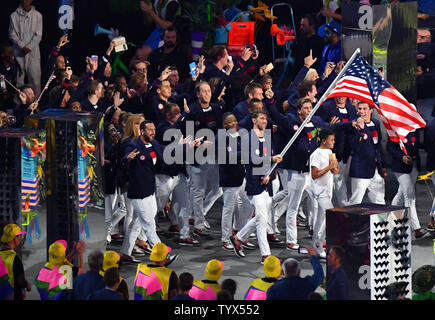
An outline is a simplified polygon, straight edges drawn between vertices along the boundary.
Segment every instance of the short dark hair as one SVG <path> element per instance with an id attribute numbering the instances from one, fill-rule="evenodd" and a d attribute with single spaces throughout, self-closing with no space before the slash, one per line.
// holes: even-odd
<path id="1" fill-rule="evenodd" d="M 331 135 L 335 135 L 335 132 L 332 130 L 327 128 L 323 128 L 325 129 L 322 129 L 319 135 L 320 141 L 325 140 Z"/>
<path id="2" fill-rule="evenodd" d="M 254 82 L 250 82 L 252 83 L 248 83 L 245 87 L 244 92 L 246 99 L 248 96 L 248 94 L 253 93 L 254 90 L 258 88 L 259 89 L 263 90 L 263 88 L 261 84 Z"/>
<path id="3" fill-rule="evenodd" d="M 188 291 L 192 288 L 193 284 L 193 279 L 194 279 L 192 274 L 187 272 L 183 272 L 185 273 L 180 274 L 178 284 L 180 290 L 183 291 Z"/>
<path id="4" fill-rule="evenodd" d="M 340 260 L 341 263 L 345 262 L 344 261 L 345 255 L 345 251 L 343 247 L 339 246 L 334 246 L 329 250 L 334 250 L 336 255 Z"/>
<path id="5" fill-rule="evenodd" d="M 227 113 L 224 113 L 222 117 L 223 121 L 223 122 L 230 116 L 234 116 L 234 114 L 230 112 L 225 112 Z"/>
<path id="6" fill-rule="evenodd" d="M 366 104 L 370 107 L 368 108 L 372 108 L 374 107 L 367 102 L 363 101 L 359 101 L 357 104 L 358 107 L 360 104 Z"/>
<path id="7" fill-rule="evenodd" d="M 310 80 L 303 80 L 298 86 L 297 91 L 298 89 L 298 96 L 301 98 L 305 97 L 307 94 L 307 93 L 312 91 L 312 88 L 314 84 L 315 86 L 315 82 Z"/>
<path id="8" fill-rule="evenodd" d="M 228 290 L 223 289 L 221 290 L 217 293 L 217 300 L 233 300 L 233 298 L 231 294 Z"/>
<path id="9" fill-rule="evenodd" d="M 248 107 L 250 109 L 252 109 L 253 108 L 255 104 L 259 103 L 263 103 L 262 102 L 260 99 L 254 98 L 251 100 L 250 101 Z"/>
<path id="10" fill-rule="evenodd" d="M 113 267 L 108 269 L 107 269 L 104 274 L 104 278 L 103 279 L 106 286 L 110 288 L 117 284 L 120 278 L 119 271 L 117 267 Z"/>
<path id="11" fill-rule="evenodd" d="M 221 286 L 221 289 L 224 290 L 228 290 L 231 294 L 234 298 L 234 296 L 236 292 L 237 287 L 237 283 L 232 279 L 226 279 L 222 282 Z"/>
<path id="12" fill-rule="evenodd" d="M 263 84 L 269 79 L 272 79 L 273 80 L 272 76 L 270 74 L 266 74 L 261 78 L 260 83 Z"/>
<path id="13" fill-rule="evenodd" d="M 216 45 L 212 47 L 209 54 L 209 57 L 212 63 L 215 63 L 223 56 L 226 49 L 226 46 L 224 45 Z"/>
<path id="14" fill-rule="evenodd" d="M 313 25 L 316 30 L 316 20 L 313 14 L 307 13 L 302 16 L 302 19 L 307 19 L 309 24 L 309 25 Z"/>
<path id="15" fill-rule="evenodd" d="M 311 105 L 311 103 L 310 99 L 306 98 L 302 98 L 300 99 L 299 99 L 296 106 L 297 110 L 300 110 L 302 108 L 303 104 L 308 103 L 310 103 Z"/>
<path id="16" fill-rule="evenodd" d="M 257 118 L 262 114 L 266 116 L 267 118 L 268 116 L 268 115 L 266 111 L 262 110 L 257 110 L 259 111 L 255 111 L 251 116 L 251 118 L 255 119 L 259 119 Z"/>
<path id="17" fill-rule="evenodd" d="M 178 30 L 173 26 L 168 26 L 167 28 L 163 30 L 162 35 L 162 39 L 165 36 L 166 32 L 176 32 L 177 40 L 178 42 Z"/>
<path id="18" fill-rule="evenodd" d="M 172 108 L 179 105 L 175 104 L 177 103 L 168 102 L 163 104 L 164 108 L 163 107 L 163 112 L 165 116 L 172 113 Z"/>
<path id="19" fill-rule="evenodd" d="M 102 82 L 99 80 L 92 80 L 89 84 L 87 88 L 87 94 L 89 95 L 93 95 L 97 89 L 99 84 Z"/>
<path id="20" fill-rule="evenodd" d="M 147 123 L 148 124 L 153 124 L 153 122 L 149 120 L 144 120 L 140 125 L 140 130 L 144 130 L 145 131 Z"/>

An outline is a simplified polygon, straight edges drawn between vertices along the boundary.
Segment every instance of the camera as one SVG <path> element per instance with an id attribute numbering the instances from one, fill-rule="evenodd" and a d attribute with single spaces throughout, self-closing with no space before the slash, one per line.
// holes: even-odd
<path id="1" fill-rule="evenodd" d="M 65 65 L 66 69 L 68 67 L 70 67 L 70 63 L 69 58 L 65 56 L 64 58 L 65 60 Z"/>
<path id="2" fill-rule="evenodd" d="M 2 116 L 1 120 L 0 127 L 8 127 L 14 125 L 16 122 L 16 117 L 11 115 L 7 115 L 6 117 Z"/>
<path id="3" fill-rule="evenodd" d="M 257 54 L 257 47 L 254 43 L 252 46 L 252 47 L 248 44 L 246 44 L 245 47 L 246 49 L 250 49 L 253 53 L 253 56 L 256 56 Z"/>

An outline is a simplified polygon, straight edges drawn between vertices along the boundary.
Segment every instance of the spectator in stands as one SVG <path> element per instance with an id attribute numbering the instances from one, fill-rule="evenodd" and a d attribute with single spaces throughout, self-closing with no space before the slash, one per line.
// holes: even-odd
<path id="1" fill-rule="evenodd" d="M 178 42 L 178 34 L 177 30 L 173 27 L 168 27 L 163 31 L 162 36 L 164 43 L 162 47 L 157 49 L 153 51 L 149 57 L 148 61 L 150 62 L 149 71 L 149 75 L 151 79 L 156 79 L 167 66 L 172 66 L 176 67 L 179 73 L 179 76 L 182 82 L 189 77 L 189 62 L 187 54 L 182 49 Z"/>
<path id="2" fill-rule="evenodd" d="M 104 280 L 105 288 L 100 289 L 93 292 L 89 295 L 87 300 L 126 300 L 117 290 L 120 283 L 120 278 L 119 271 L 117 267 L 112 267 L 105 271 L 104 276 Z"/>
<path id="3" fill-rule="evenodd" d="M 349 281 L 347 275 L 342 267 L 345 256 L 345 252 L 343 248 L 339 246 L 335 246 L 330 249 L 327 262 L 328 266 L 328 274 L 326 286 L 326 294 L 328 300 L 349 300 Z"/>
<path id="4" fill-rule="evenodd" d="M 311 246 L 307 248 L 310 261 L 314 270 L 314 274 L 311 276 L 307 276 L 303 278 L 300 275 L 300 263 L 292 257 L 285 260 L 282 266 L 285 278 L 281 279 L 268 288 L 266 300 L 306 300 L 309 294 L 315 291 L 319 284 L 323 281 L 324 275 L 323 269 L 315 251 Z"/>
<path id="5" fill-rule="evenodd" d="M 90 253 L 88 258 L 89 271 L 76 277 L 73 283 L 73 287 L 70 292 L 70 300 L 86 300 L 89 295 L 95 291 L 104 288 L 105 284 L 102 277 L 99 272 L 103 269 L 104 254 L 100 251 L 97 250 Z"/>
<path id="6" fill-rule="evenodd" d="M 189 292 L 191 289 L 193 285 L 193 275 L 187 272 L 183 272 L 185 273 L 180 274 L 178 281 L 178 294 L 170 299 L 171 300 L 195 300 L 195 299 L 189 296 Z"/>
<path id="7" fill-rule="evenodd" d="M 221 286 L 221 290 L 227 290 L 231 295 L 231 300 L 234 300 L 234 298 L 237 288 L 237 283 L 232 279 L 226 279 L 222 282 Z"/>
<path id="8" fill-rule="evenodd" d="M 322 75 L 326 67 L 326 62 L 332 62 L 337 65 L 341 58 L 341 24 L 334 20 L 324 27 L 324 34 L 321 35 L 324 39 L 326 43 L 322 51 L 319 69 L 318 71 Z"/>

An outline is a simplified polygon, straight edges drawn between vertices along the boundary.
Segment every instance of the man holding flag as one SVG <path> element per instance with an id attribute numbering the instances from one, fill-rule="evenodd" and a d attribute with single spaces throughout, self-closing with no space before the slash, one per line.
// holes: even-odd
<path id="1" fill-rule="evenodd" d="M 418 113 L 415 106 L 411 105 L 408 101 L 361 57 L 357 55 L 355 59 L 347 66 L 346 70 L 338 80 L 336 85 L 328 95 L 326 99 L 334 97 L 344 96 L 361 100 L 357 107 L 358 115 L 365 120 L 365 128 L 354 135 L 351 144 L 353 148 L 350 175 L 352 179 L 352 196 L 349 204 L 361 203 L 366 190 L 369 187 L 369 199 L 376 203 L 384 204 L 385 185 L 378 172 L 382 172 L 385 178 L 386 172 L 382 162 L 380 141 L 381 137 L 380 124 L 375 119 L 371 119 L 372 107 L 375 107 L 386 129 L 391 141 L 399 143 L 401 150 L 408 155 L 403 143 L 408 133 L 425 126 L 425 122 Z M 375 172 L 375 167 L 379 169 Z M 373 180 L 374 184 L 369 182 Z"/>
<path id="2" fill-rule="evenodd" d="M 357 49 L 331 85 L 292 137 L 280 155 L 284 156 L 315 113 L 326 99 L 337 97 L 347 97 L 359 100 L 358 109 L 358 116 L 364 120 L 364 127 L 361 131 L 355 130 L 352 138 L 356 141 L 353 145 L 353 156 L 350 172 L 352 178 L 352 198 L 348 201 L 352 204 L 361 203 L 366 190 L 370 187 L 371 196 L 369 195 L 370 200 L 379 203 L 385 204 L 384 194 L 385 184 L 381 174 L 385 177 L 386 173 L 382 162 L 380 140 L 381 142 L 380 124 L 375 119 L 371 119 L 372 107 L 376 108 L 391 141 L 399 143 L 401 150 L 407 155 L 403 142 L 409 132 L 422 128 L 426 125 L 424 121 L 418 113 L 414 105 L 412 105 L 392 86 L 366 61 L 358 54 L 361 50 Z M 268 175 L 274 170 L 275 166 L 268 171 Z M 375 182 L 374 186 L 369 182 Z M 366 153 L 365 157 L 362 153 Z"/>

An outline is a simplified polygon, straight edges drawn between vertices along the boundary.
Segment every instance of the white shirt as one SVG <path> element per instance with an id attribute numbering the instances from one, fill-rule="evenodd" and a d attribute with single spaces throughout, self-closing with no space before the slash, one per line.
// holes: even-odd
<path id="1" fill-rule="evenodd" d="M 329 155 L 333 153 L 331 149 L 324 149 L 318 148 L 310 155 L 310 176 L 312 181 L 311 185 L 312 191 L 315 196 L 323 196 L 327 197 L 332 198 L 333 186 L 333 175 L 331 171 L 329 171 L 317 179 L 313 179 L 311 173 L 311 167 L 313 166 L 320 170 L 326 168 L 329 164 Z"/>

